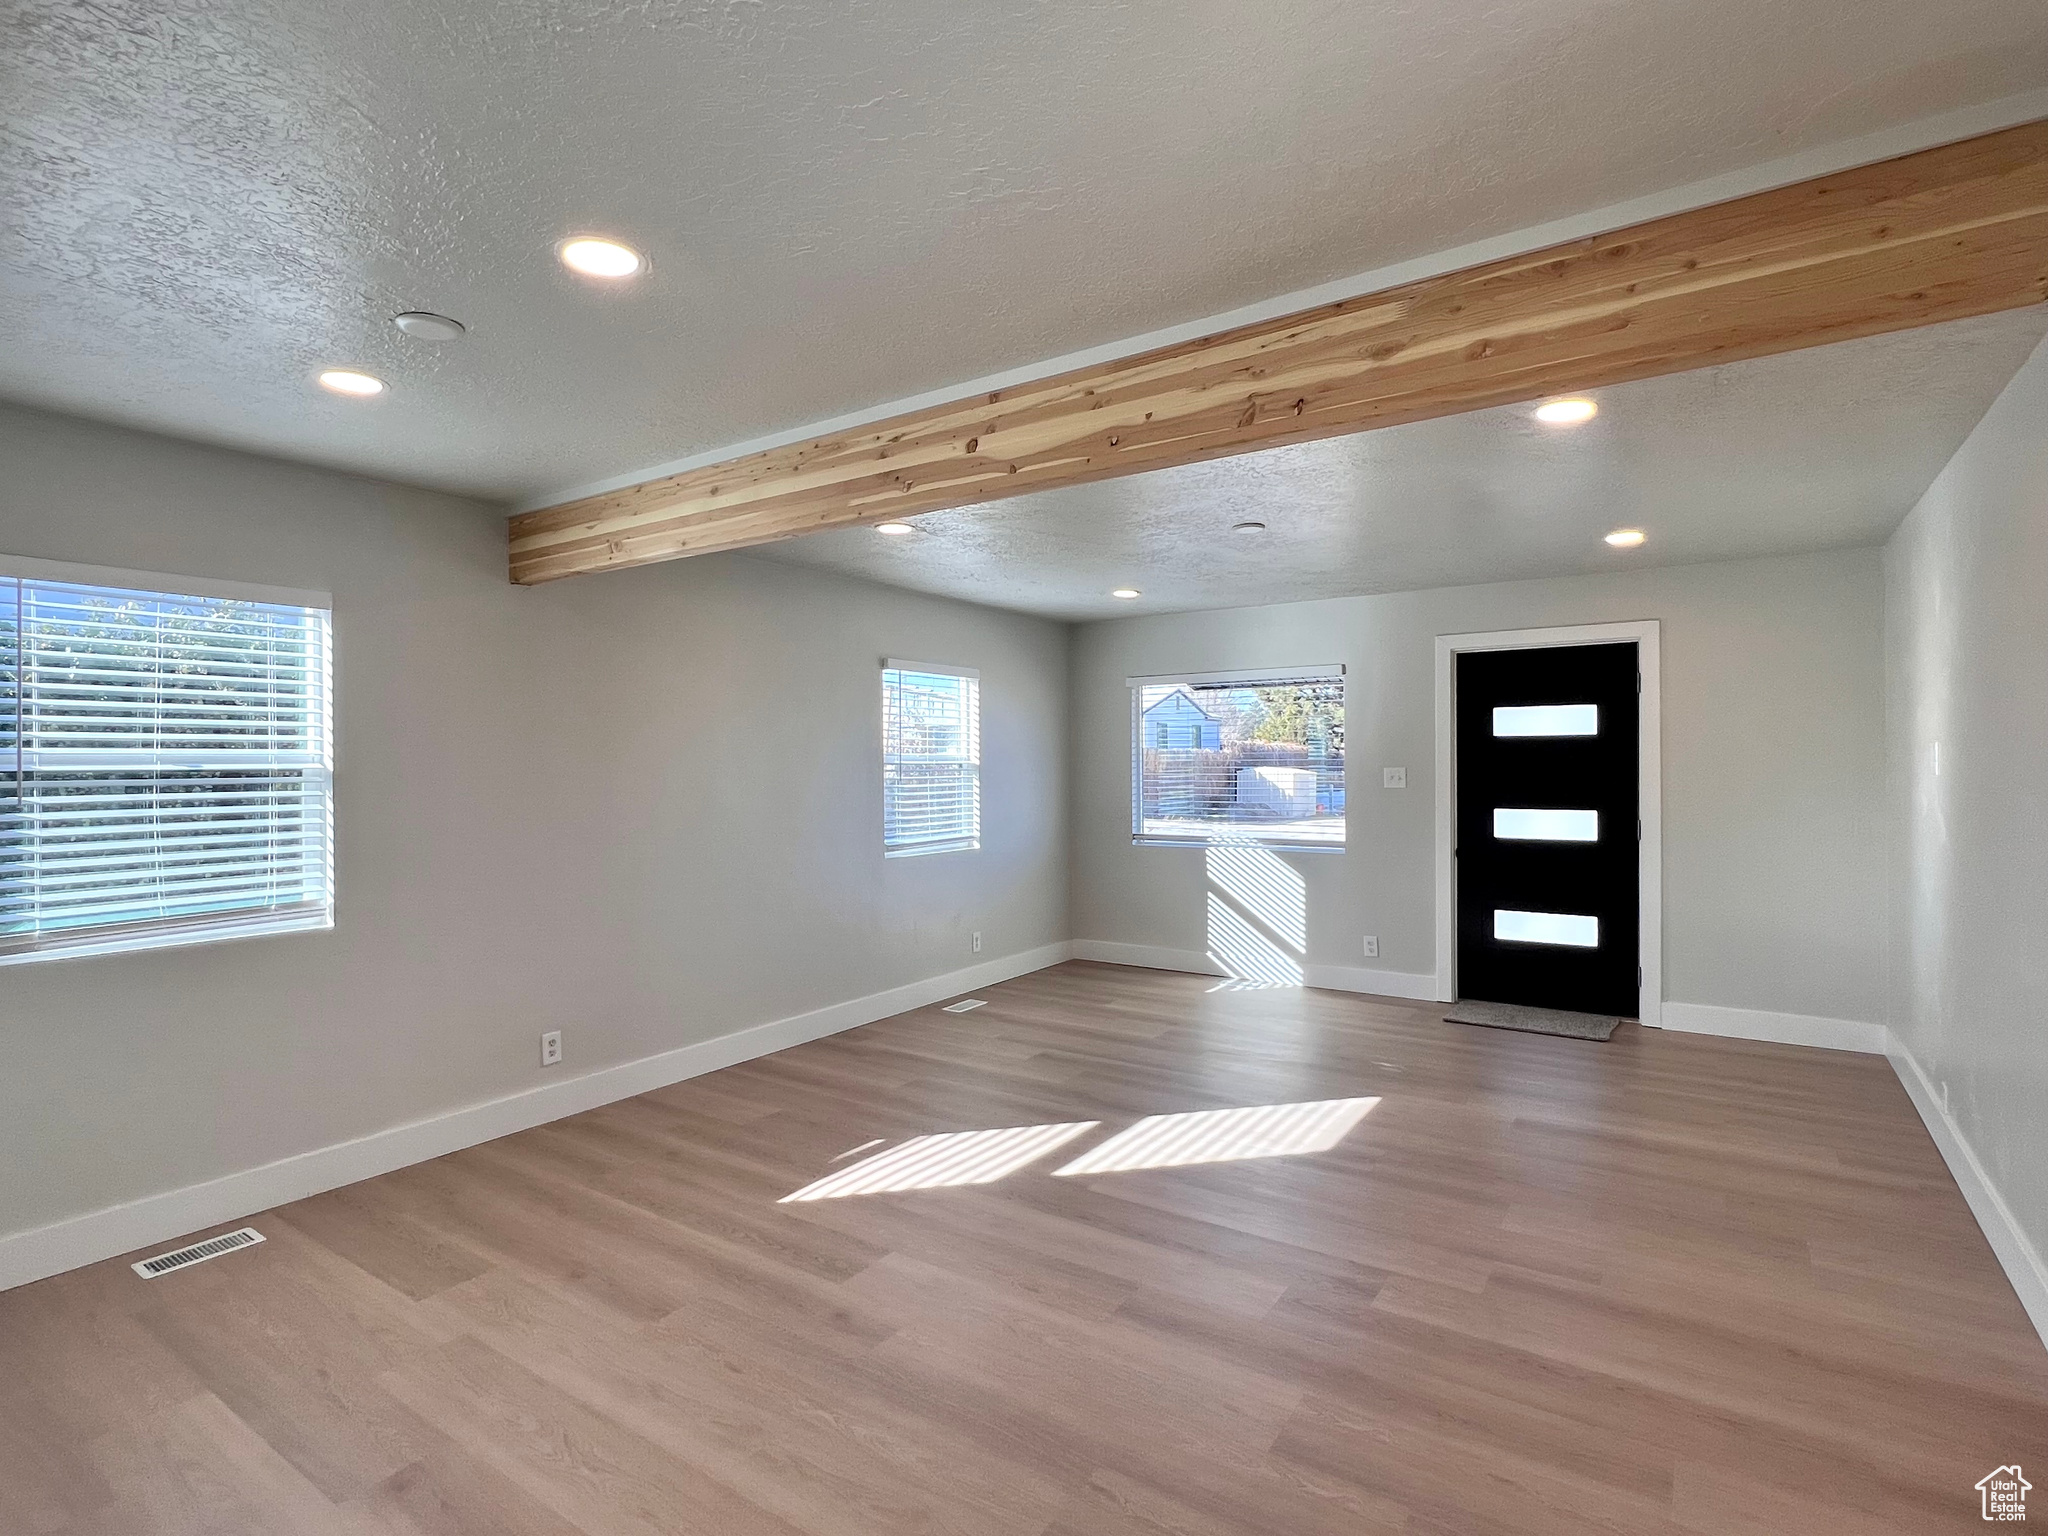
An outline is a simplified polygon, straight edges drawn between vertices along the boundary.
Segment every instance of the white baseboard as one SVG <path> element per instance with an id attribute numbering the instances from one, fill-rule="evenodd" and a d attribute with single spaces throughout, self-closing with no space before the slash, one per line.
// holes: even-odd
<path id="1" fill-rule="evenodd" d="M 1438 988 L 1435 975 L 1343 966 L 1305 965 L 1304 980 L 1311 987 L 1414 1000 L 1436 1001 Z"/>
<path id="2" fill-rule="evenodd" d="M 1201 952 L 1161 947 L 1092 940 L 1074 940 L 1072 946 L 1074 959 L 1222 977 L 1228 974 L 1213 960 Z"/>
<path id="3" fill-rule="evenodd" d="M 1668 1001 L 1662 1004 L 1661 1026 L 1666 1029 L 1750 1040 L 1879 1054 L 1887 1052 L 1888 1032 L 1884 1025 L 1832 1018 Z"/>
<path id="4" fill-rule="evenodd" d="M 1939 1093 L 1909 1050 L 1892 1034 L 1888 1057 L 2044 1344 L 2048 1344 L 2048 1269 L 1963 1134 L 1941 1105 Z"/>
<path id="5" fill-rule="evenodd" d="M 1436 994 L 1435 976 L 1339 966 L 1304 965 L 1302 983 L 1311 987 L 1409 999 L 1432 1000 Z M 1198 951 L 1091 940 L 1075 940 L 1072 957 L 1078 959 L 1220 977 L 1229 974 L 1212 957 Z"/>
<path id="6" fill-rule="evenodd" d="M 1070 959 L 1073 946 L 1057 943 L 533 1088 L 224 1176 L 0 1237 L 0 1291 L 224 1223 L 240 1221 L 255 1213 L 919 1007 Z"/>

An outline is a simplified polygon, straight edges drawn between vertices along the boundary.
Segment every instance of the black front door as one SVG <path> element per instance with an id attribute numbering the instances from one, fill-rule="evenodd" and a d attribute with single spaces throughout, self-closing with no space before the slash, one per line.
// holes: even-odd
<path id="1" fill-rule="evenodd" d="M 1638 648 L 1629 642 L 1460 653 L 1456 659 L 1456 828 L 1458 993 L 1461 997 L 1634 1017 L 1639 995 Z"/>

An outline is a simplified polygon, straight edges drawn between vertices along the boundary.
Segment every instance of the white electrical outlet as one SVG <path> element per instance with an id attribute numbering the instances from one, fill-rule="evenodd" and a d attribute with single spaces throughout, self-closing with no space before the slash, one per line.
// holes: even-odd
<path id="1" fill-rule="evenodd" d="M 971 934 L 971 952 L 981 953 L 983 945 L 983 937 L 981 932 L 976 931 Z"/>
<path id="2" fill-rule="evenodd" d="M 1379 942 L 1377 936 L 1364 936 L 1363 943 L 1364 957 L 1372 959 L 1379 958 Z"/>
<path id="3" fill-rule="evenodd" d="M 560 1031 L 548 1031 L 541 1036 L 540 1064 L 544 1067 L 559 1064 L 562 1058 L 562 1036 Z"/>
<path id="4" fill-rule="evenodd" d="M 1406 785 L 1406 768 L 1402 767 L 1383 767 L 1383 787 L 1390 789 L 1404 789 Z"/>

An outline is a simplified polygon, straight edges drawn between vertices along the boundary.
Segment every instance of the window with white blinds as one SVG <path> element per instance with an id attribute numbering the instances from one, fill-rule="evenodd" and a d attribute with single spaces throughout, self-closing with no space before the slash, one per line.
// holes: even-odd
<path id="1" fill-rule="evenodd" d="M 977 671 L 892 660 L 885 662 L 882 678 L 884 815 L 884 852 L 891 857 L 978 848 L 979 832 L 979 718 Z"/>
<path id="2" fill-rule="evenodd" d="M 324 605 L 192 595 L 44 576 L 12 575 L 0 564 L 0 961 L 116 950 L 331 924 L 331 619 Z"/>
<path id="3" fill-rule="evenodd" d="M 1133 697 L 1133 834 L 1135 843 L 1261 843 L 1310 849 L 1341 849 L 1345 842 L 1345 679 L 1341 665 L 1297 669 L 1129 679 Z"/>

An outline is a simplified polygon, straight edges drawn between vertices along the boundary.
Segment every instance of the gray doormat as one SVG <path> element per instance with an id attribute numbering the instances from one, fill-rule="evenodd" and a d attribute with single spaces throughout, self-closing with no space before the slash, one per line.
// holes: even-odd
<path id="1" fill-rule="evenodd" d="M 1465 1000 L 1455 1003 L 1445 1021 L 1571 1038 L 1601 1041 L 1609 1040 L 1621 1020 L 1615 1017 L 1488 1001 Z"/>

